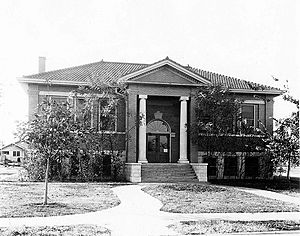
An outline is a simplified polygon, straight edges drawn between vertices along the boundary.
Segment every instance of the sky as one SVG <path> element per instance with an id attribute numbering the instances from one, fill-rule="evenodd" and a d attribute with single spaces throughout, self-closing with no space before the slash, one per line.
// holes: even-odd
<path id="1" fill-rule="evenodd" d="M 251 81 L 282 88 L 288 79 L 291 94 L 299 98 L 300 58 L 299 42 L 300 38 L 300 1 L 294 0 L 224 0 L 220 1 L 212 0 L 183 1 L 175 0 L 153 0 L 149 1 L 139 0 L 108 1 L 92 0 L 26 0 L 0 0 L 0 81 L 1 85 L 0 110 L 0 140 L 6 144 L 14 140 L 13 134 L 18 120 L 27 120 L 28 105 L 26 92 L 17 81 L 18 77 L 38 72 L 38 56 L 46 56 L 46 71 L 104 60 L 108 61 L 150 63 L 163 59 L 167 56 L 178 63 Z M 274 117 L 287 117 L 295 107 L 285 102 L 275 100 Z M 279 82 L 273 81 L 272 76 L 279 78 Z"/>

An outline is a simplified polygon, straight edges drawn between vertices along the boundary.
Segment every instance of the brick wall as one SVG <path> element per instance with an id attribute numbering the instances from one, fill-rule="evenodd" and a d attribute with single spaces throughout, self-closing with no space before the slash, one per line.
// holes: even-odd
<path id="1" fill-rule="evenodd" d="M 138 118 L 138 95 L 148 95 L 147 104 L 147 122 L 154 118 L 153 114 L 158 110 L 165 114 L 163 117 L 171 126 L 172 132 L 175 132 L 175 137 L 171 138 L 172 154 L 172 162 L 178 161 L 179 145 L 179 115 L 180 109 L 179 96 L 187 96 L 191 99 L 188 102 L 190 114 L 188 120 L 193 121 L 195 117 L 193 106 L 194 102 L 193 95 L 198 88 L 188 86 L 144 84 L 128 84 L 128 93 L 126 101 L 121 101 L 118 107 L 118 117 L 117 132 L 123 132 L 128 129 L 127 137 L 124 133 L 119 135 L 117 144 L 120 151 L 126 149 L 127 162 L 134 163 L 138 161 L 138 128 L 137 124 Z M 171 82 L 179 82 L 189 83 L 185 76 L 173 71 L 168 68 L 163 68 L 151 74 L 143 75 L 138 79 L 156 82 L 161 81 L 166 83 Z M 273 96 L 259 95 L 260 99 L 266 100 L 266 107 L 260 104 L 259 119 L 266 123 L 266 126 L 269 132 L 272 132 L 273 126 L 273 120 L 269 118 L 273 116 Z M 32 118 L 40 101 L 39 96 L 39 91 L 48 91 L 48 87 L 45 85 L 28 84 L 29 106 L 29 117 Z M 199 138 L 199 147 L 189 139 L 188 142 L 188 150 L 190 158 L 192 162 L 197 162 L 197 150 L 206 150 L 203 147 L 206 141 L 202 140 L 204 138 Z M 72 86 L 52 85 L 50 88 L 51 91 L 62 92 L 72 92 L 76 87 Z M 238 97 L 244 100 L 253 100 L 257 99 L 251 94 L 239 94 Z M 239 145 L 235 145 L 234 138 L 232 138 L 228 141 L 233 149 Z M 171 102 L 172 106 L 159 105 L 159 102 Z"/>

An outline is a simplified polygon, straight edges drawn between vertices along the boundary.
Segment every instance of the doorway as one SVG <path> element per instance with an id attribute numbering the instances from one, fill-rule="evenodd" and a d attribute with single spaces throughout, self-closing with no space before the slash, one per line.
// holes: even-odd
<path id="1" fill-rule="evenodd" d="M 149 163 L 166 163 L 170 162 L 170 135 L 168 134 L 154 134 L 148 133 L 147 136 L 147 159 Z"/>

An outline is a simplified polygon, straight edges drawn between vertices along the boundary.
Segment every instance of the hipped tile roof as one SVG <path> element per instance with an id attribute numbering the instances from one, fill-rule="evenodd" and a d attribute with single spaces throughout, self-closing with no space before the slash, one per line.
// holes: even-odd
<path id="1" fill-rule="evenodd" d="M 119 78 L 123 76 L 148 66 L 148 64 L 127 63 L 117 62 L 107 62 L 103 61 L 83 65 L 67 68 L 36 74 L 33 75 L 23 76 L 25 78 L 30 78 L 44 80 L 49 81 L 53 80 L 60 81 L 68 81 L 85 82 L 89 82 L 89 80 L 96 77 L 100 80 L 105 83 L 115 82 Z"/>
<path id="2" fill-rule="evenodd" d="M 96 78 L 103 83 L 117 82 L 120 78 L 124 76 L 148 67 L 157 63 L 149 64 L 134 63 L 112 62 L 107 62 L 102 60 L 102 61 L 73 67 L 56 70 L 31 75 L 23 76 L 24 79 L 35 79 L 43 81 L 55 81 L 86 82 L 90 82 L 94 78 Z M 186 69 L 207 80 L 212 82 L 212 84 L 221 84 L 229 89 L 246 90 L 275 91 L 280 92 L 281 90 L 277 88 L 248 81 L 232 77 L 195 68 L 188 66 L 183 66 L 167 58 L 163 60 L 169 60 Z"/>

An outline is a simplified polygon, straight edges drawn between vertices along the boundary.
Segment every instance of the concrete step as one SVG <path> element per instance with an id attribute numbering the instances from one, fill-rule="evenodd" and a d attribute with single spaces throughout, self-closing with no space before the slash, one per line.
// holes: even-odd
<path id="1" fill-rule="evenodd" d="M 142 164 L 142 182 L 164 182 L 168 183 L 185 182 L 198 182 L 197 176 L 196 176 L 194 171 L 190 165 L 188 164 L 166 163 L 148 163 L 146 164 Z"/>

